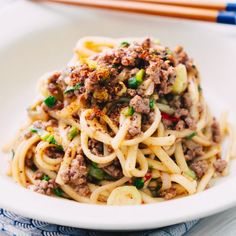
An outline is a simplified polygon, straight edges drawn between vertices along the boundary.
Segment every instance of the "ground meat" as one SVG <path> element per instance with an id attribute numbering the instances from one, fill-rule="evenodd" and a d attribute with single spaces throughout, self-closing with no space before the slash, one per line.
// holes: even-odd
<path id="1" fill-rule="evenodd" d="M 123 173 L 121 167 L 121 166 L 118 160 L 117 159 L 113 161 L 112 164 L 109 165 L 103 168 L 104 171 L 111 176 L 116 179 L 120 179 L 123 175 Z"/>
<path id="2" fill-rule="evenodd" d="M 98 156 L 102 156 L 103 154 L 103 144 L 100 142 L 94 139 L 89 139 L 88 146 L 92 153 Z"/>
<path id="3" fill-rule="evenodd" d="M 46 149 L 45 153 L 48 157 L 53 158 L 63 158 L 64 154 L 64 151 L 58 148 L 59 147 L 50 146 L 50 147 Z"/>
<path id="4" fill-rule="evenodd" d="M 87 169 L 83 153 L 81 148 L 77 150 L 77 154 L 75 158 L 72 161 L 69 168 L 68 168 L 61 173 L 61 177 L 65 184 L 68 184 L 75 188 L 78 193 L 84 196 L 89 194 L 89 189 L 87 185 L 87 178 L 86 180 L 87 173 Z"/>
<path id="5" fill-rule="evenodd" d="M 192 101 L 189 93 L 185 93 L 183 96 L 183 100 L 182 101 L 183 107 L 186 107 L 184 108 L 189 109 L 192 105 Z"/>
<path id="6" fill-rule="evenodd" d="M 221 159 L 218 159 L 214 161 L 213 165 L 216 171 L 217 172 L 222 173 L 227 166 L 227 162 L 226 161 Z"/>
<path id="7" fill-rule="evenodd" d="M 194 161 L 190 166 L 190 167 L 196 174 L 198 178 L 201 178 L 206 172 L 209 166 L 206 160 L 201 160 L 197 161 Z"/>
<path id="8" fill-rule="evenodd" d="M 131 138 L 141 133 L 141 128 L 139 124 L 137 123 L 139 123 L 138 118 L 136 114 L 134 114 L 131 119 L 131 124 L 128 130 L 128 134 L 132 137 Z"/>
<path id="9" fill-rule="evenodd" d="M 187 125 L 189 129 L 194 130 L 196 129 L 196 122 L 193 118 L 189 117 L 187 117 L 183 120 L 185 120 L 185 122 Z"/>
<path id="10" fill-rule="evenodd" d="M 190 140 L 189 140 L 185 142 L 183 142 L 183 148 L 186 160 L 188 161 L 193 160 L 196 158 L 201 156 L 204 155 L 203 147 L 200 145 Z"/>
<path id="11" fill-rule="evenodd" d="M 53 95 L 57 96 L 58 95 L 60 90 L 59 86 L 57 86 L 57 81 L 61 74 L 60 72 L 56 72 L 48 78 L 48 87 L 47 87 L 49 92 Z"/>
<path id="12" fill-rule="evenodd" d="M 135 97 L 133 96 L 137 95 L 137 93 L 135 89 L 127 89 L 127 94 L 132 97 Z"/>
<path id="13" fill-rule="evenodd" d="M 130 103 L 130 107 L 131 106 L 134 108 L 135 112 L 147 114 L 150 112 L 149 99 L 147 98 L 143 98 L 137 95 L 135 97 L 131 99 Z"/>
<path id="14" fill-rule="evenodd" d="M 49 195 L 52 195 L 53 191 L 57 186 L 57 184 L 56 184 L 54 179 L 50 179 L 49 181 L 43 180 L 37 180 L 35 184 L 33 185 L 29 185 L 29 187 L 28 188 L 38 193 Z"/>
<path id="15" fill-rule="evenodd" d="M 160 196 L 164 198 L 165 200 L 169 200 L 174 198 L 177 194 L 177 192 L 175 188 L 170 188 L 165 190 L 164 190 L 160 192 Z"/>
<path id="16" fill-rule="evenodd" d="M 215 118 L 214 117 L 213 122 L 211 126 L 212 130 L 212 138 L 214 142 L 219 143 L 220 143 L 221 139 L 220 127 L 218 122 L 217 122 Z"/>
<path id="17" fill-rule="evenodd" d="M 174 117 L 178 118 L 178 119 L 184 116 L 185 117 L 189 115 L 189 111 L 188 110 L 183 108 L 180 108 L 176 110 L 174 114 Z"/>
<path id="18" fill-rule="evenodd" d="M 183 120 L 179 120 L 175 126 L 175 130 L 180 131 L 184 129 L 185 127 L 185 122 Z"/>
<path id="19" fill-rule="evenodd" d="M 84 196 L 88 196 L 90 194 L 90 190 L 87 184 L 82 184 L 77 186 L 76 185 L 75 190 L 79 195 Z"/>

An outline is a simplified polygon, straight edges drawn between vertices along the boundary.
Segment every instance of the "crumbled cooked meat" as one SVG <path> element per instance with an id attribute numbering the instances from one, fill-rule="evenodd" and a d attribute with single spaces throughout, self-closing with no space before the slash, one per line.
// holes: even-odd
<path id="1" fill-rule="evenodd" d="M 55 189 L 58 185 L 56 184 L 54 179 L 51 179 L 47 181 L 45 180 L 36 180 L 36 183 L 33 185 L 29 185 L 28 188 L 38 193 L 44 194 L 47 195 L 51 195 L 53 193 L 53 189 Z"/>
<path id="2" fill-rule="evenodd" d="M 46 155 L 51 158 L 63 158 L 64 154 L 64 151 L 55 146 L 51 146 L 47 148 L 45 152 Z"/>
<path id="3" fill-rule="evenodd" d="M 61 177 L 65 184 L 68 184 L 76 188 L 77 189 L 79 194 L 85 193 L 83 194 L 86 194 L 82 196 L 84 196 L 89 194 L 89 189 L 87 185 L 87 178 L 86 180 L 87 173 L 87 169 L 83 154 L 82 150 L 80 147 L 77 151 L 77 155 L 76 156 L 72 161 L 69 168 L 68 168 L 61 173 Z M 83 192 L 82 190 L 83 188 Z"/>
<path id="4" fill-rule="evenodd" d="M 185 122 L 187 125 L 189 129 L 194 130 L 196 129 L 196 122 L 193 118 L 189 117 L 187 117 L 183 120 L 185 120 Z"/>
<path id="5" fill-rule="evenodd" d="M 213 165 L 216 171 L 217 172 L 222 173 L 227 166 L 227 162 L 226 161 L 221 159 L 218 159 L 214 161 Z"/>
<path id="6" fill-rule="evenodd" d="M 128 134 L 132 137 L 133 137 L 141 133 L 141 127 L 140 127 L 138 118 L 136 114 L 134 114 L 131 119 L 131 124 L 128 130 Z"/>
<path id="7" fill-rule="evenodd" d="M 195 161 L 192 163 L 191 163 L 190 167 L 196 174 L 198 178 L 201 178 L 206 172 L 209 166 L 206 160 L 198 160 L 200 161 Z"/>
<path id="8" fill-rule="evenodd" d="M 186 160 L 188 161 L 193 160 L 198 157 L 202 156 L 204 154 L 203 147 L 200 145 L 190 140 L 189 140 L 185 142 L 183 142 L 183 148 Z"/>
<path id="9" fill-rule="evenodd" d="M 135 97 L 133 96 L 137 95 L 137 93 L 135 89 L 127 89 L 127 94 L 132 97 Z"/>
<path id="10" fill-rule="evenodd" d="M 130 100 L 130 106 L 134 108 L 135 112 L 147 114 L 150 112 L 149 99 L 147 98 L 143 98 L 137 95 L 135 97 Z"/>
<path id="11" fill-rule="evenodd" d="M 164 190 L 160 192 L 160 196 L 163 197 L 164 197 L 165 200 L 169 200 L 174 198 L 177 194 L 177 192 L 175 188 L 171 188 Z"/>
<path id="12" fill-rule="evenodd" d="M 113 164 L 107 165 L 109 166 L 103 167 L 103 169 L 104 171 L 111 176 L 116 179 L 120 179 L 123 175 L 123 173 L 121 167 L 121 166 L 118 160 L 115 160 L 111 163 Z"/>
<path id="13" fill-rule="evenodd" d="M 44 174 L 42 171 L 38 170 L 34 172 L 33 177 L 35 180 L 41 180 Z"/>
<path id="14" fill-rule="evenodd" d="M 59 91 L 57 86 L 56 84 L 58 79 L 61 74 L 62 73 L 56 72 L 48 78 L 48 83 L 49 81 L 48 86 L 48 88 L 49 92 L 53 95 L 58 95 Z"/>
<path id="15" fill-rule="evenodd" d="M 77 185 L 75 188 L 75 190 L 79 195 L 84 196 L 88 196 L 90 194 L 90 190 L 87 184 L 80 184 L 82 185 Z"/>
<path id="16" fill-rule="evenodd" d="M 212 129 L 212 138 L 214 142 L 219 143 L 220 143 L 221 139 L 220 127 L 218 122 L 217 122 L 215 118 L 214 117 L 213 122 L 211 127 Z"/>
<path id="17" fill-rule="evenodd" d="M 187 109 L 189 109 L 192 105 L 192 101 L 189 93 L 185 93 L 183 96 L 183 102 L 182 100 L 183 106 L 184 107 Z"/>
<path id="18" fill-rule="evenodd" d="M 177 131 L 180 131 L 184 129 L 185 128 L 185 124 L 183 120 L 179 120 L 176 125 L 175 128 Z"/>
<path id="19" fill-rule="evenodd" d="M 180 118 L 184 116 L 185 117 L 189 115 L 189 111 L 188 110 L 183 108 L 180 108 L 176 110 L 174 114 L 174 115 L 176 118 Z"/>
<path id="20" fill-rule="evenodd" d="M 103 154 L 103 144 L 100 142 L 94 139 L 89 139 L 88 145 L 90 150 L 91 150 L 92 153 L 98 156 L 102 156 Z"/>

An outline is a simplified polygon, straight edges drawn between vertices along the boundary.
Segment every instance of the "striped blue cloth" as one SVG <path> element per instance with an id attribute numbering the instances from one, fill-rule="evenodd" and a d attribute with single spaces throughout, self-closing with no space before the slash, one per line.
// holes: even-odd
<path id="1" fill-rule="evenodd" d="M 69 227 L 52 224 L 47 223 L 32 219 L 22 217 L 6 210 L 0 209 L 0 229 L 8 235 L 21 236 L 110 236 L 108 235 L 117 236 L 177 236 L 181 236 L 185 234 L 197 223 L 197 220 L 179 224 L 167 227 L 151 230 L 132 232 L 127 232 L 123 233 L 117 232 L 107 232 L 87 230 Z"/>

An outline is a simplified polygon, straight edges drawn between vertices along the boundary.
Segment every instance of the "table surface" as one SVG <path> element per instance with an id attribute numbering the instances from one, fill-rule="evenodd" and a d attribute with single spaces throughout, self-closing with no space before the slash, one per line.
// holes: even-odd
<path id="1" fill-rule="evenodd" d="M 221 235 L 230 236 L 235 236 L 236 234 L 236 207 L 221 213 L 205 218 L 201 219 L 198 224 L 193 227 L 185 236 L 200 236 L 198 235 L 207 236 L 223 236 Z M 16 1 L 21 1 L 19 0 L 0 0 L 0 10 L 3 8 Z M 5 236 L 6 234 L 2 232 L 0 232 L 0 236 Z"/>

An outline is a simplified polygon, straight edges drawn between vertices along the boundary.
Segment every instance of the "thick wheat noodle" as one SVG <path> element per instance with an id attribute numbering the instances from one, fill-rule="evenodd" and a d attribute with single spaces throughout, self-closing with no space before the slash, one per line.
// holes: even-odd
<path id="1" fill-rule="evenodd" d="M 46 169 L 53 171 L 58 171 L 59 167 L 59 165 L 58 164 L 54 165 L 48 163 L 44 161 L 43 155 L 45 155 L 44 152 L 44 150 L 48 148 L 49 146 L 50 148 L 50 144 L 47 142 L 41 141 L 37 146 L 35 152 L 35 157 L 38 163 Z"/>
<path id="2" fill-rule="evenodd" d="M 211 146 L 212 144 L 212 142 L 208 140 L 206 139 L 208 138 L 205 138 L 201 137 L 197 135 L 193 137 L 192 140 L 201 145 L 205 147 Z"/>
<path id="3" fill-rule="evenodd" d="M 134 138 L 129 140 L 125 140 L 122 142 L 122 146 L 123 145 L 131 146 L 139 143 L 143 141 L 147 138 L 151 136 L 156 130 L 160 122 L 161 118 L 161 114 L 158 108 L 157 107 L 156 105 L 154 108 L 155 116 L 154 120 L 150 127 L 142 134 L 140 135 L 136 138 Z"/>
<path id="4" fill-rule="evenodd" d="M 196 192 L 197 183 L 194 179 L 194 181 L 191 181 L 185 177 L 181 175 L 177 174 L 174 174 L 170 176 L 171 181 L 175 182 L 179 184 L 185 188 L 189 193 L 190 194 L 192 194 Z"/>
<path id="5" fill-rule="evenodd" d="M 182 144 L 183 143 L 179 142 L 176 145 L 175 153 L 175 157 L 176 161 L 182 172 L 187 172 L 189 169 L 185 159 L 183 151 Z"/>
<path id="6" fill-rule="evenodd" d="M 151 196 L 142 191 L 139 191 L 141 195 L 144 202 L 145 203 L 149 204 L 152 203 L 160 203 L 164 201 L 164 200 L 163 198 L 159 198 L 149 197 Z"/>
<path id="7" fill-rule="evenodd" d="M 134 170 L 135 168 L 137 156 L 138 150 L 138 145 L 133 145 L 135 146 L 129 146 L 128 149 L 128 154 L 126 160 L 125 166 L 125 170 L 129 172 L 130 171 Z"/>
<path id="8" fill-rule="evenodd" d="M 84 132 L 81 131 L 81 146 L 84 153 L 87 157 L 87 158 L 96 163 L 101 163 L 99 164 L 107 163 L 113 161 L 116 157 L 115 151 L 109 155 L 105 156 L 99 156 L 95 155 L 89 150 L 88 145 L 88 135 Z"/>
<path id="9" fill-rule="evenodd" d="M 12 170 L 13 177 L 15 180 L 16 181 L 21 184 L 25 187 L 26 185 L 25 166 L 25 161 L 26 155 L 28 151 L 34 143 L 38 142 L 40 139 L 37 135 L 33 135 L 30 139 L 22 142 L 18 147 L 15 153 L 14 159 L 12 165 L 13 169 Z"/>
<path id="10" fill-rule="evenodd" d="M 115 149 L 117 149 L 120 145 L 122 141 L 125 137 L 127 133 L 130 123 L 131 123 L 130 118 L 127 118 L 121 123 L 121 127 L 120 127 L 118 132 L 117 132 L 115 137 L 113 138 L 111 142 L 111 146 Z M 121 116 L 123 116 L 122 114 Z"/>
<path id="11" fill-rule="evenodd" d="M 148 158 L 147 159 L 148 165 L 152 167 L 151 168 L 161 171 L 167 172 L 171 172 L 170 171 L 166 166 L 162 164 L 162 162 Z"/>
<path id="12" fill-rule="evenodd" d="M 150 147 L 153 152 L 168 169 L 171 173 L 181 174 L 180 173 L 180 169 L 176 164 L 168 155 L 161 147 L 155 146 L 156 147 L 152 146 Z"/>
<path id="13" fill-rule="evenodd" d="M 176 139 L 177 138 L 173 135 L 169 135 L 171 136 L 161 137 L 150 137 L 143 141 L 144 144 L 149 145 L 165 146 L 169 146 L 173 145 Z"/>
<path id="14" fill-rule="evenodd" d="M 162 185 L 161 190 L 165 190 L 171 188 L 171 179 L 169 174 L 164 172 L 162 172 L 161 175 Z"/>
<path id="15" fill-rule="evenodd" d="M 130 178 L 126 177 L 124 177 L 119 180 L 109 184 L 105 185 L 102 186 L 98 188 L 91 194 L 90 198 L 93 203 L 97 203 L 97 199 L 98 199 L 100 193 L 105 190 L 113 190 L 115 188 L 124 184 L 128 181 L 129 181 Z"/>
<path id="16" fill-rule="evenodd" d="M 145 176 L 146 172 L 147 174 L 148 168 L 148 164 L 147 160 L 143 154 L 140 150 L 138 150 L 137 157 L 137 162 L 139 165 L 139 169 L 135 168 L 132 171 L 131 169 L 131 174 L 136 177 L 141 177 Z"/>
<path id="17" fill-rule="evenodd" d="M 87 109 L 81 113 L 80 120 L 81 130 L 89 135 L 89 137 L 93 138 L 101 142 L 108 144 L 110 144 L 112 140 L 111 136 L 106 133 L 104 133 L 98 130 L 94 127 L 89 127 L 86 120 L 86 116 L 93 112 L 93 109 Z"/>

